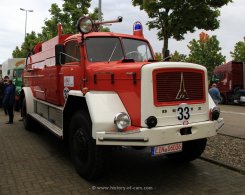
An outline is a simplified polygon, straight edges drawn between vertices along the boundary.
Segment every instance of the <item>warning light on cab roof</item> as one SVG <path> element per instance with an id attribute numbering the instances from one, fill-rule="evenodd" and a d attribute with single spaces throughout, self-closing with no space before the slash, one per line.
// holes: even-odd
<path id="1" fill-rule="evenodd" d="M 134 23 L 133 28 L 133 35 L 141 37 L 145 37 L 143 35 L 143 27 L 141 23 L 141 22 L 138 21 Z"/>

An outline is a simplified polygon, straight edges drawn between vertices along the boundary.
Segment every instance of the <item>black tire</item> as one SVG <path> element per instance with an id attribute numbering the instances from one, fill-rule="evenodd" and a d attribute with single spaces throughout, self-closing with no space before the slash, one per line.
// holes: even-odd
<path id="1" fill-rule="evenodd" d="M 34 127 L 34 122 L 30 115 L 27 114 L 26 101 L 25 97 L 23 100 L 22 106 L 22 110 L 23 124 L 26 130 L 31 131 Z"/>
<path id="2" fill-rule="evenodd" d="M 226 104 L 226 99 L 224 95 L 222 93 L 221 95 L 221 99 L 220 104 Z"/>
<path id="3" fill-rule="evenodd" d="M 19 100 L 15 100 L 14 110 L 18 112 L 19 112 L 20 109 Z"/>
<path id="4" fill-rule="evenodd" d="M 102 146 L 96 146 L 96 141 L 92 137 L 92 125 L 91 120 L 87 112 L 83 111 L 78 111 L 72 118 L 70 125 L 70 133 L 69 140 L 70 152 L 72 160 L 76 169 L 80 176 L 88 180 L 93 180 L 99 177 L 101 174 L 104 163 L 104 155 L 103 157 L 104 149 Z"/>
<path id="5" fill-rule="evenodd" d="M 182 152 L 169 154 L 165 155 L 171 160 L 177 162 L 189 162 L 196 159 L 197 158 L 202 154 L 205 149 L 207 140 L 205 137 L 204 139 L 192 140 L 193 141 L 184 142 L 183 145 Z"/>

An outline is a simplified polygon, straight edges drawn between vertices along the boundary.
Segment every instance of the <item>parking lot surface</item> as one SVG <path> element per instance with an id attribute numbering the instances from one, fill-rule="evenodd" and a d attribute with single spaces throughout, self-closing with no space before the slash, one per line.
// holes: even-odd
<path id="1" fill-rule="evenodd" d="M 43 128 L 38 126 L 35 131 L 29 132 L 24 129 L 22 123 L 18 121 L 19 117 L 19 113 L 15 113 L 14 125 L 6 125 L 7 118 L 0 108 L 0 194 L 53 194 L 113 194 L 117 193 L 138 194 L 241 194 L 245 194 L 245 175 L 199 159 L 187 164 L 172 164 L 164 157 L 151 157 L 148 150 L 137 151 L 130 148 L 124 148 L 120 150 L 115 150 L 110 153 L 104 172 L 100 180 L 89 182 L 80 177 L 76 172 L 70 159 L 68 149 L 63 143 L 50 133 Z"/>

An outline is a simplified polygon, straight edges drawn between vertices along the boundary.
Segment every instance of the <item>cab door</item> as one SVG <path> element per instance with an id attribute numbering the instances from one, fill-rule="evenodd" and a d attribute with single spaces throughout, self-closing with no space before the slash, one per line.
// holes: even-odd
<path id="1" fill-rule="evenodd" d="M 82 79 L 83 71 L 84 71 L 82 67 L 81 68 L 81 63 L 80 46 L 77 40 L 70 40 L 65 43 L 65 51 L 64 53 L 65 63 L 60 66 L 59 77 L 60 98 L 60 103 L 62 106 L 65 102 L 68 96 L 69 91 L 72 90 L 80 90 Z"/>
<path id="2" fill-rule="evenodd" d="M 46 101 L 54 104 L 59 105 L 59 96 L 58 79 L 58 67 L 56 66 L 45 66 L 45 68 L 43 70 L 44 76 L 45 74 L 44 84 L 45 88 L 44 88 L 46 96 Z"/>

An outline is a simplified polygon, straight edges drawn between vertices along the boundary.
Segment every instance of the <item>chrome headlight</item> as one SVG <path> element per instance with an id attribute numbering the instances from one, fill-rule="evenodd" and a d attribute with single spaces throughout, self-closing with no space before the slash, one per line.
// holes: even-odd
<path id="1" fill-rule="evenodd" d="M 87 17 L 82 17 L 78 20 L 77 25 L 77 27 L 78 31 L 82 33 L 82 34 L 86 34 L 91 32 L 93 29 L 93 22 L 91 18 Z"/>
<path id="2" fill-rule="evenodd" d="M 121 112 L 117 114 L 116 115 L 114 119 L 114 123 L 116 126 L 118 130 L 122 130 L 128 127 L 131 123 L 130 117 L 128 116 L 129 115 L 123 112 Z"/>
<path id="3" fill-rule="evenodd" d="M 216 106 L 212 108 L 211 111 L 211 120 L 217 120 L 219 118 L 220 114 L 220 108 L 217 106 Z"/>

